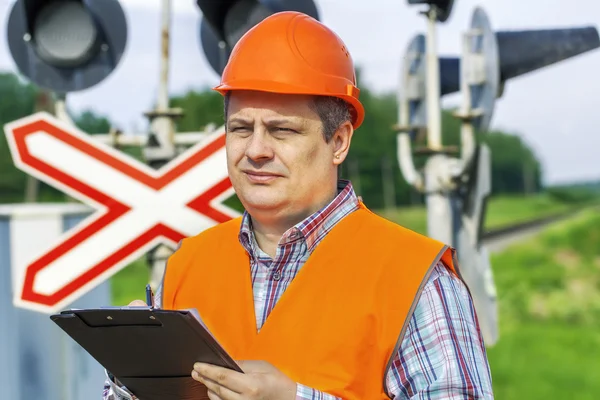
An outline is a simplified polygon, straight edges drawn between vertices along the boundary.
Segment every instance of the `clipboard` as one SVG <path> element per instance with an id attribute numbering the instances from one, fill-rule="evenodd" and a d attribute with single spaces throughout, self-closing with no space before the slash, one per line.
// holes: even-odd
<path id="1" fill-rule="evenodd" d="M 231 369 L 243 373 L 241 369 L 206 328 L 195 310 L 165 310 L 148 307 L 110 307 L 101 309 L 67 310 L 49 317 L 56 324 L 134 394 L 141 400 L 186 400 L 207 398 L 205 386 L 193 379 L 191 373 L 195 362 L 203 362 Z"/>

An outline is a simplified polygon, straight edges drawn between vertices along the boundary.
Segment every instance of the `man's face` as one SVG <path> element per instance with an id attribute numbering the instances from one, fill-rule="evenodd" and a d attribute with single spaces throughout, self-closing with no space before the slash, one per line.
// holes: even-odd
<path id="1" fill-rule="evenodd" d="M 301 218 L 317 210 L 331 200 L 331 193 L 335 190 L 337 175 L 337 165 L 344 160 L 352 131 L 350 126 L 347 144 L 336 135 L 328 144 L 325 140 L 322 131 L 322 123 L 317 113 L 310 108 L 312 99 L 308 96 L 274 94 L 250 91 L 232 91 L 230 97 L 227 122 L 227 163 L 230 178 L 238 196 L 250 214 L 265 212 L 271 218 Z"/>

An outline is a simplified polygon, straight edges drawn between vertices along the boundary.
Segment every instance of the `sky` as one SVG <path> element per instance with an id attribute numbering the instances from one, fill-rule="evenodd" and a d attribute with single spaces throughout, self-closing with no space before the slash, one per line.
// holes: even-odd
<path id="1" fill-rule="evenodd" d="M 534 150 L 542 162 L 544 170 L 544 181 L 549 184 L 600 179 L 600 161 L 597 155 L 600 144 L 596 129 L 600 124 L 600 80 L 597 73 L 600 66 L 600 48 L 576 57 L 509 81 L 502 97 L 496 102 L 491 127 L 520 135 Z M 415 34 L 427 32 L 425 18 L 418 12 L 421 7 L 409 6 L 406 0 L 315 0 L 320 13 L 321 21 L 331 28 L 343 39 L 355 62 L 363 71 L 363 84 L 379 92 L 399 91 L 402 60 L 406 47 Z M 118 67 L 105 81 L 84 91 L 68 94 L 68 107 L 76 113 L 88 108 L 107 116 L 123 130 L 134 133 L 144 132 L 147 125 L 142 113 L 149 110 L 155 100 L 159 75 L 160 21 L 160 0 L 121 0 L 128 22 L 128 42 L 125 55 Z M 455 0 L 455 7 L 448 21 L 437 26 L 439 55 L 460 55 L 460 36 L 469 26 L 473 9 L 479 5 L 487 12 L 494 30 L 519 30 L 585 26 L 597 26 L 600 21 L 600 2 L 593 0 Z M 171 62 L 169 88 L 172 95 L 216 85 L 220 78 L 210 67 L 203 54 L 199 40 L 199 22 L 202 14 L 193 0 L 172 0 Z M 0 71 L 17 71 L 6 44 L 6 21 L 14 0 L 0 0 Z M 457 105 L 461 98 L 456 94 L 443 98 L 443 106 Z M 357 134 L 370 134 L 359 130 Z"/>

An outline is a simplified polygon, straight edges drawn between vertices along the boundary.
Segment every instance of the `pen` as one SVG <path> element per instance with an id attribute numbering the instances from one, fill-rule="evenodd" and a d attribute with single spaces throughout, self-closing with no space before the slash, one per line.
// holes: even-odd
<path id="1" fill-rule="evenodd" d="M 146 301 L 148 306 L 153 307 L 154 305 L 154 296 L 150 284 L 147 284 L 146 287 Z"/>

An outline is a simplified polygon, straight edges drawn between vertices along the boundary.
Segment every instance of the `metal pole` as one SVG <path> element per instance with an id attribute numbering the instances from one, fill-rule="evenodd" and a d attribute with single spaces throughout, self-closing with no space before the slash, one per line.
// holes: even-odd
<path id="1" fill-rule="evenodd" d="M 535 187 L 534 180 L 535 182 L 534 170 L 532 166 L 527 162 L 523 162 L 523 185 L 524 193 L 526 196 L 531 194 L 535 192 L 534 185 Z"/>
<path id="2" fill-rule="evenodd" d="M 162 0 L 161 15 L 161 45 L 159 85 L 155 113 L 151 115 L 152 123 L 152 129 L 160 146 L 159 151 L 160 155 L 148 157 L 153 160 L 161 159 L 163 163 L 173 158 L 175 155 L 175 149 L 174 140 L 175 132 L 173 117 L 169 111 L 169 73 L 170 51 L 170 36 L 171 14 L 171 0 Z M 154 165 L 158 166 L 162 163 Z"/>
<path id="3" fill-rule="evenodd" d="M 391 210 L 395 209 L 396 205 L 395 198 L 395 182 L 394 182 L 392 166 L 390 160 L 387 155 L 382 158 L 381 162 L 382 174 L 382 183 L 384 199 L 384 205 L 387 210 Z"/>
<path id="4" fill-rule="evenodd" d="M 459 200 L 455 191 L 446 186 L 444 177 L 449 166 L 449 160 L 447 156 L 438 154 L 431 157 L 427 160 L 425 168 L 425 184 L 426 198 L 427 220 L 427 233 L 429 237 L 450 245 L 455 246 L 456 242 L 455 234 L 460 228 L 460 218 Z"/>
<path id="5" fill-rule="evenodd" d="M 175 146 L 175 118 L 181 116 L 182 111 L 178 109 L 170 109 L 169 104 L 169 77 L 171 17 L 171 0 L 162 0 L 161 15 L 161 34 L 160 75 L 159 79 L 158 96 L 156 100 L 156 109 L 152 112 L 146 114 L 152 122 L 152 133 L 155 137 L 158 144 L 148 141 L 144 150 L 148 164 L 156 168 L 160 168 L 174 158 L 177 154 Z M 168 246 L 160 245 L 150 251 L 147 257 L 150 267 L 150 284 L 154 290 L 158 288 L 165 270 L 166 260 L 173 252 Z"/>
<path id="6" fill-rule="evenodd" d="M 70 116 L 67 109 L 66 101 L 67 97 L 67 93 L 55 93 L 54 110 L 54 114 L 58 119 L 67 124 L 74 126 L 76 125 Z M 76 199 L 72 198 L 68 194 L 64 193 L 64 198 L 66 202 L 76 202 Z"/>
<path id="7" fill-rule="evenodd" d="M 46 89 L 40 89 L 36 96 L 35 112 L 39 112 L 44 111 L 54 115 L 55 113 L 55 107 L 52 92 Z M 27 175 L 25 195 L 25 203 L 34 203 L 38 201 L 40 182 L 36 178 L 31 175 Z"/>
<path id="8" fill-rule="evenodd" d="M 437 9 L 434 5 L 427 13 L 428 21 L 428 25 L 426 41 L 426 68 L 427 90 L 426 94 L 428 121 L 428 128 L 427 132 L 428 146 L 431 149 L 438 150 L 442 149 L 441 124 L 440 87 L 440 77 L 439 64 L 437 52 L 436 27 Z"/>
<path id="9" fill-rule="evenodd" d="M 160 76 L 157 103 L 157 109 L 160 111 L 164 111 L 168 109 L 169 105 L 168 82 L 169 84 L 169 64 L 170 48 L 169 50 L 170 34 L 171 6 L 171 0 L 162 0 L 161 17 L 161 49 Z"/>
<path id="10" fill-rule="evenodd" d="M 351 159 L 353 160 L 349 160 L 349 166 L 348 164 L 349 171 L 349 175 L 350 175 L 353 187 L 357 195 L 362 195 L 361 188 L 359 164 L 359 163 L 357 159 Z"/>
<path id="11" fill-rule="evenodd" d="M 56 99 L 54 105 L 55 116 L 62 121 L 66 123 L 71 125 L 75 125 L 74 121 L 71 118 L 68 113 L 66 103 L 66 99 L 67 93 L 56 93 Z"/>
<path id="12" fill-rule="evenodd" d="M 457 248 L 463 277 L 471 289 L 475 307 L 479 314 L 481 328 L 487 345 L 494 344 L 498 337 L 497 306 L 493 277 L 486 249 L 481 244 L 481 227 L 485 214 L 485 205 L 491 189 L 491 157 L 487 146 L 477 144 L 472 119 L 480 115 L 481 111 L 473 108 L 469 85 L 480 83 L 477 76 L 468 76 L 472 63 L 482 62 L 471 53 L 469 33 L 463 36 L 463 49 L 460 67 L 462 103 L 460 112 L 455 115 L 462 119 L 461 132 L 461 159 L 444 154 L 442 143 L 439 61 L 437 55 L 435 26 L 437 10 L 433 5 L 426 14 L 428 25 L 425 50 L 419 51 L 419 57 L 425 57 L 425 93 L 412 92 L 411 79 L 406 79 L 406 90 L 413 95 L 398 96 L 402 99 L 399 110 L 400 122 L 398 126 L 398 156 L 401 170 L 408 183 L 424 192 L 427 211 L 427 236 Z M 425 165 L 423 179 L 419 179 L 422 175 L 415 170 L 410 150 L 411 143 L 408 132 L 420 126 L 409 119 L 408 102 L 410 98 L 427 102 L 427 139 L 430 156 Z M 421 115 L 413 112 L 415 120 L 426 119 Z M 423 84 L 418 75 L 414 74 L 416 84 Z M 410 45 L 419 50 L 419 41 L 415 41 Z M 416 40 L 423 40 L 418 36 Z"/>
<path id="13" fill-rule="evenodd" d="M 448 157 L 442 154 L 435 154 L 427 160 L 425 168 L 425 180 L 427 219 L 427 228 L 428 236 L 448 244 L 454 244 L 457 205 L 451 189 L 447 186 L 448 168 Z M 436 33 L 437 8 L 433 5 L 427 13 L 426 60 L 426 74 L 427 128 L 427 137 L 428 147 L 433 150 L 442 150 L 442 144 L 439 64 L 437 52 Z"/>
<path id="14" fill-rule="evenodd" d="M 220 70 L 223 71 L 227 63 L 227 45 L 225 41 L 219 41 L 218 45 L 219 49 L 220 63 Z"/>
<path id="15" fill-rule="evenodd" d="M 181 111 L 169 109 L 169 79 L 170 45 L 171 7 L 171 0 L 162 0 L 161 15 L 161 46 L 159 86 L 155 112 L 147 113 L 152 122 L 152 130 L 158 143 L 156 148 L 150 142 L 145 149 L 146 158 L 151 166 L 158 168 L 170 161 L 176 156 L 175 139 L 175 118 L 181 114 Z M 154 290 L 158 288 L 163 276 L 167 257 L 173 253 L 171 249 L 164 245 L 159 245 L 149 252 L 148 259 L 150 266 L 150 283 Z"/>
<path id="16" fill-rule="evenodd" d="M 171 14 L 171 0 L 162 0 L 161 17 L 161 35 L 160 72 L 158 90 L 155 109 L 145 113 L 151 122 L 151 127 L 150 138 L 143 149 L 144 156 L 150 166 L 158 169 L 176 156 L 175 139 L 175 118 L 181 116 L 181 110 L 169 108 L 168 78 L 169 74 L 169 53 Z"/>

